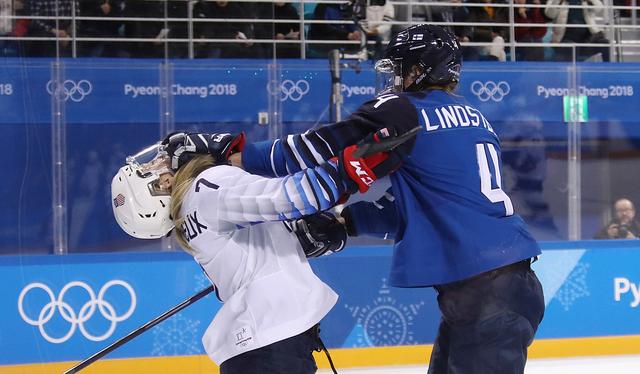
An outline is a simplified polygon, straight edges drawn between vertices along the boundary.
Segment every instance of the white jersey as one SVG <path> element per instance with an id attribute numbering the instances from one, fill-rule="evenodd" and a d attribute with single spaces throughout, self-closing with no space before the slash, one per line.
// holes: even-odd
<path id="1" fill-rule="evenodd" d="M 232 357 L 302 333 L 320 321 L 337 302 L 337 295 L 313 273 L 296 237 L 287 230 L 281 221 L 251 225 L 259 221 L 270 221 L 298 215 L 295 193 L 287 188 L 287 183 L 295 180 L 290 178 L 272 179 L 252 175 L 239 168 L 228 166 L 215 166 L 201 173 L 186 194 L 181 213 L 187 219 L 182 229 L 195 253 L 194 257 L 218 289 L 218 295 L 224 303 L 204 334 L 203 341 L 206 352 L 217 365 Z"/>

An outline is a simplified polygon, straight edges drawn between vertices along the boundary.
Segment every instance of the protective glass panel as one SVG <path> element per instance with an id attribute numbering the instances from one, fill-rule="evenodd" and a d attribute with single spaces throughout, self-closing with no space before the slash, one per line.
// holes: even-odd
<path id="1" fill-rule="evenodd" d="M 640 198 L 637 187 L 640 183 L 640 176 L 635 172 L 640 164 L 640 159 L 638 155 L 639 143 L 637 106 L 638 98 L 637 86 L 640 80 L 640 71 L 637 67 L 625 66 L 601 66 L 597 64 L 580 65 L 577 72 L 578 78 L 575 91 L 571 93 L 574 98 L 568 105 L 570 120 L 574 122 L 579 129 L 579 137 L 581 146 L 580 171 L 581 176 L 580 193 L 582 228 L 582 239 L 636 239 L 640 233 L 635 208 Z"/>
<path id="2" fill-rule="evenodd" d="M 73 59 L 64 61 L 65 80 L 68 84 L 69 99 L 64 102 L 65 113 L 67 173 L 66 182 L 68 241 L 69 253 L 88 252 L 118 252 L 134 250 L 159 250 L 158 242 L 135 239 L 125 234 L 116 223 L 112 213 L 115 202 L 111 198 L 111 180 L 119 169 L 124 166 L 127 157 L 160 140 L 161 107 L 166 100 L 167 88 L 161 84 L 163 67 L 158 61 L 134 60 Z"/>
<path id="3" fill-rule="evenodd" d="M 7 142 L 9 156 L 5 166 L 7 180 L 2 185 L 3 207 L 0 219 L 4 228 L 0 236 L 0 254 L 44 254 L 52 252 L 52 191 L 51 172 L 53 167 L 52 156 L 52 128 L 52 95 L 56 92 L 51 74 L 51 63 L 47 61 L 27 61 L 6 59 L 0 61 L 0 107 L 3 114 L 0 118 L 2 130 L 11 141 Z M 60 94 L 65 96 L 63 88 Z"/>
<path id="4" fill-rule="evenodd" d="M 520 64 L 507 67 L 497 63 L 468 63 L 463 70 L 459 93 L 467 98 L 470 103 L 478 108 L 490 122 L 501 140 L 503 172 L 502 188 L 511 198 L 515 213 L 522 216 L 535 238 L 539 240 L 559 240 L 568 238 L 567 189 L 567 128 L 561 124 L 561 108 L 558 98 L 544 93 L 558 86 L 567 85 L 567 71 L 553 66 Z"/>

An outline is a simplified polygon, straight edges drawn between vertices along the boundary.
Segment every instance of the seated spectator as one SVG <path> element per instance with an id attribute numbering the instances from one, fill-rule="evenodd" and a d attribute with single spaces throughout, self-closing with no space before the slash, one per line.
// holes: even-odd
<path id="1" fill-rule="evenodd" d="M 215 58 L 251 58 L 262 57 L 261 47 L 249 40 L 255 38 L 252 24 L 244 22 L 210 22 L 201 24 L 196 31 L 197 37 L 208 39 L 234 39 L 238 42 L 198 43 L 196 47 L 196 57 Z M 194 6 L 194 15 L 198 18 L 232 19 L 237 18 L 252 18 L 254 13 L 247 15 L 249 9 L 242 6 L 240 2 L 218 1 L 212 2 L 203 0 L 199 0 Z"/>
<path id="2" fill-rule="evenodd" d="M 28 42 L 28 55 L 38 57 L 55 57 L 59 51 L 59 57 L 68 57 L 72 55 L 71 37 L 74 33 L 72 21 L 69 17 L 72 17 L 74 12 L 79 16 L 79 4 L 78 0 L 33 0 L 29 2 L 29 9 L 30 15 L 40 17 L 67 17 L 56 19 L 35 19 L 31 22 L 27 36 L 32 37 L 40 37 L 57 38 L 57 40 L 33 40 Z"/>
<path id="3" fill-rule="evenodd" d="M 504 26 L 491 26 L 475 25 L 471 40 L 473 42 L 484 42 L 489 44 L 480 48 L 480 60 L 491 60 L 506 61 L 505 43 L 508 42 L 508 29 Z M 490 6 L 496 1 L 490 0 L 473 0 L 468 3 L 484 3 L 486 6 L 479 6 L 469 7 L 469 22 L 478 23 L 508 23 L 508 8 Z"/>
<path id="4" fill-rule="evenodd" d="M 425 12 L 426 18 L 422 21 L 433 22 L 460 23 L 469 22 L 469 11 L 466 7 L 462 6 L 462 0 L 437 0 L 444 2 L 461 4 L 458 6 L 422 6 Z M 454 34 L 460 43 L 470 42 L 473 34 L 473 26 L 450 25 L 445 27 Z M 462 46 L 463 60 L 479 60 L 479 49 L 474 46 Z"/>
<path id="5" fill-rule="evenodd" d="M 308 40 L 338 40 L 359 41 L 361 38 L 361 34 L 354 23 L 331 24 L 325 23 L 321 24 L 313 22 L 310 26 L 308 36 Z M 351 17 L 350 10 L 345 10 L 343 5 L 322 3 L 316 6 L 313 17 L 314 20 L 335 21 L 350 21 Z M 309 43 L 312 45 L 311 50 L 317 53 L 321 57 L 326 57 L 329 51 L 333 49 L 340 49 L 340 44 L 319 44 Z M 343 44 L 342 48 L 353 51 L 357 50 L 358 46 L 351 44 L 347 45 Z"/>
<path id="6" fill-rule="evenodd" d="M 382 53 L 382 44 L 387 44 L 390 38 L 391 28 L 390 22 L 394 21 L 395 12 L 392 4 L 386 0 L 371 0 L 369 5 L 366 8 L 366 18 L 360 22 L 363 29 L 367 36 L 367 41 L 375 41 L 374 54 L 374 59 L 378 59 Z"/>
<path id="7" fill-rule="evenodd" d="M 15 15 L 14 11 L 13 4 L 12 0 L 0 0 L 0 36 L 4 36 L 9 34 L 13 29 L 13 23 L 11 17 Z"/>
<path id="8" fill-rule="evenodd" d="M 393 4 L 396 21 L 403 23 L 394 24 L 391 29 L 391 34 L 395 34 L 405 29 L 410 26 L 410 20 L 415 24 L 419 24 L 424 23 L 429 20 L 428 14 L 429 12 L 429 6 L 420 4 L 424 2 L 433 2 L 430 0 L 414 0 L 411 9 L 408 4 Z M 449 2 L 445 0 L 433 0 L 434 1 L 440 1 Z"/>
<path id="9" fill-rule="evenodd" d="M 124 15 L 128 17 L 164 19 L 184 19 L 182 20 L 172 20 L 168 22 L 154 20 L 130 21 L 125 23 L 126 36 L 132 38 L 154 39 L 155 40 L 131 43 L 130 48 L 130 56 L 144 58 L 187 58 L 189 53 L 188 28 L 188 3 L 182 0 L 160 1 L 143 1 L 129 0 L 126 5 Z M 166 39 L 180 39 L 185 41 L 169 42 L 165 57 L 165 47 Z"/>
<path id="10" fill-rule="evenodd" d="M 0 0 L 0 56 L 5 57 L 24 56 L 24 49 L 22 41 L 18 40 L 2 40 L 1 37 L 23 37 L 27 35 L 29 25 L 32 21 L 28 19 L 12 19 L 8 17 L 25 15 L 24 10 L 24 2 L 20 0 Z"/>
<path id="11" fill-rule="evenodd" d="M 170 39 L 182 39 L 182 42 L 173 42 L 169 43 L 168 52 L 168 58 L 185 58 L 189 57 L 188 26 L 188 2 L 183 0 L 174 0 L 172 1 L 167 1 L 167 18 L 182 19 L 181 21 L 172 21 L 167 23 L 167 27 L 168 29 L 166 37 Z"/>
<path id="12" fill-rule="evenodd" d="M 257 4 L 259 8 L 258 13 L 258 18 L 263 19 L 290 20 L 293 22 L 281 23 L 260 23 L 256 24 L 256 33 L 260 39 L 273 39 L 285 41 L 296 41 L 300 40 L 300 16 L 297 10 L 292 4 L 279 1 L 271 3 L 265 3 Z M 276 58 L 300 58 L 300 43 L 275 43 L 276 49 Z M 264 48 L 266 57 L 273 56 L 273 48 L 265 43 Z"/>
<path id="13" fill-rule="evenodd" d="M 540 0 L 515 0 L 516 9 L 514 19 L 515 23 L 538 24 L 544 25 L 543 27 L 529 26 L 515 26 L 515 40 L 520 43 L 541 43 L 547 31 L 546 21 L 541 8 L 533 8 L 525 6 L 529 2 L 536 5 L 540 5 Z M 516 60 L 535 61 L 540 61 L 544 60 L 544 47 L 516 47 Z"/>
<path id="14" fill-rule="evenodd" d="M 130 44 L 129 48 L 129 52 L 132 57 L 147 58 L 160 58 L 164 57 L 164 40 L 167 36 L 169 30 L 164 27 L 164 22 L 160 21 L 145 21 L 129 21 L 126 25 L 126 33 L 127 37 L 133 38 L 156 39 L 153 41 L 135 42 Z M 164 9 L 164 3 L 157 1 L 132 1 L 128 3 L 128 10 L 127 15 L 130 17 L 153 18 L 164 18 L 165 14 Z"/>
<path id="15" fill-rule="evenodd" d="M 83 0 L 80 4 L 80 14 L 87 17 L 100 17 L 106 19 L 103 21 L 91 20 L 81 21 L 78 33 L 78 37 L 99 38 L 118 38 L 122 37 L 124 22 L 118 19 L 124 16 L 124 12 L 126 8 L 126 4 L 125 0 Z M 112 41 L 94 41 L 90 42 L 78 42 L 78 55 L 89 57 L 129 57 L 122 45 Z"/>
<path id="16" fill-rule="evenodd" d="M 212 44 L 204 42 L 200 42 L 199 39 L 207 39 L 213 36 L 210 30 L 213 28 L 212 24 L 205 22 L 193 22 L 194 54 L 194 58 L 206 58 L 213 57 L 214 55 Z M 207 2 L 203 0 L 198 0 L 193 7 L 193 16 L 194 20 L 203 20 L 210 17 L 209 13 L 211 5 Z"/>
<path id="17" fill-rule="evenodd" d="M 614 205 L 615 214 L 615 218 L 604 227 L 595 237 L 597 239 L 637 239 L 640 235 L 640 223 L 635 218 L 635 211 L 634 204 L 629 199 L 623 198 L 616 201 Z"/>
<path id="18" fill-rule="evenodd" d="M 602 13 L 604 8 L 603 3 L 599 0 L 549 0 L 545 11 L 545 15 L 558 25 L 553 28 L 552 43 L 609 43 L 602 28 L 596 24 L 596 17 Z M 609 61 L 609 49 L 607 45 L 603 47 L 576 47 L 576 61 L 583 61 L 599 53 L 602 54 L 602 61 Z M 572 61 L 573 53 L 572 48 L 558 47 L 554 49 L 555 53 L 555 60 L 562 61 Z M 581 5 L 586 7 L 582 9 L 578 8 L 558 7 L 559 6 L 577 6 Z M 564 24 L 575 25 L 579 27 L 568 27 Z M 581 27 L 578 25 L 585 25 Z"/>

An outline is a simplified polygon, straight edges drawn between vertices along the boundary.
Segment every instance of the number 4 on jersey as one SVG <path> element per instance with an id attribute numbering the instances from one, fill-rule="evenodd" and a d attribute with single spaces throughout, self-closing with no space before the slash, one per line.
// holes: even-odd
<path id="1" fill-rule="evenodd" d="M 476 144 L 477 158 L 479 168 L 481 184 L 481 192 L 493 203 L 503 203 L 505 208 L 505 216 L 510 216 L 514 214 L 513 204 L 507 194 L 502 189 L 500 165 L 498 156 L 494 145 L 490 143 L 482 143 Z M 495 175 L 492 175 L 487 154 L 488 154 L 492 164 Z M 492 186 L 494 179 L 496 188 Z"/>

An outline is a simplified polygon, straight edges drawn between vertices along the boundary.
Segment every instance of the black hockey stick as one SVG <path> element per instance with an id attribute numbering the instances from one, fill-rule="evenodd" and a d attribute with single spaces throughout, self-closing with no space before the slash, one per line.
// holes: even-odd
<path id="1" fill-rule="evenodd" d="M 133 331 L 124 337 L 91 356 L 72 368 L 64 372 L 64 374 L 70 374 L 78 372 L 117 348 L 123 345 L 171 316 L 202 298 L 215 290 L 215 286 L 211 285 L 172 308 L 161 315 L 148 322 L 144 325 Z"/>
<path id="2" fill-rule="evenodd" d="M 391 137 L 384 139 L 379 142 L 373 142 L 365 143 L 361 145 L 354 151 L 352 156 L 356 158 L 363 158 L 379 152 L 386 152 L 390 151 L 394 149 L 398 146 L 414 138 L 419 130 L 420 130 L 420 126 L 417 126 L 403 134 L 399 136 Z"/>

